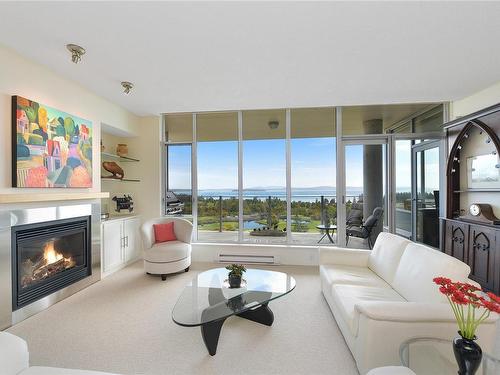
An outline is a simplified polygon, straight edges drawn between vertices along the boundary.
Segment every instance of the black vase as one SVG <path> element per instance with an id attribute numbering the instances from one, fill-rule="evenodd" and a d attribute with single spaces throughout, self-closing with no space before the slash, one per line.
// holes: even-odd
<path id="1" fill-rule="evenodd" d="M 464 338 L 459 331 L 460 336 L 455 338 L 453 341 L 453 348 L 455 357 L 459 368 L 458 375 L 474 375 L 479 367 L 481 363 L 482 357 L 482 351 L 479 345 L 475 342 L 476 338 L 470 339 Z"/>
<path id="2" fill-rule="evenodd" d="M 241 282 L 242 278 L 241 275 L 239 275 L 229 274 L 228 279 L 230 288 L 238 288 L 241 286 Z"/>

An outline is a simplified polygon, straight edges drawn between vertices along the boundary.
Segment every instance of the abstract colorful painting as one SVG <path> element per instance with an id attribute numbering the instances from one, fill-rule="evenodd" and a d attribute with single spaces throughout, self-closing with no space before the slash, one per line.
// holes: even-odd
<path id="1" fill-rule="evenodd" d="M 92 187 L 92 122 L 67 113 L 19 96 L 12 97 L 13 170 L 12 175 L 13 187 L 44 188 L 81 188 Z"/>

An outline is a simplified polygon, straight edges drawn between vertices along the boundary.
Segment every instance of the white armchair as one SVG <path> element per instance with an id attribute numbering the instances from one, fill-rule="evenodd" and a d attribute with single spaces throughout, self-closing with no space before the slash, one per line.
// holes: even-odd
<path id="1" fill-rule="evenodd" d="M 162 280 L 166 280 L 166 275 L 179 272 L 183 270 L 187 272 L 191 263 L 191 242 L 193 227 L 192 223 L 185 219 L 173 217 L 163 217 L 149 220 L 143 224 L 141 228 L 144 251 L 143 257 L 144 261 L 144 269 L 148 274 L 161 275 Z M 155 237 L 153 225 L 158 224 L 168 223 L 173 221 L 175 235 L 178 240 L 159 243 L 155 243 Z"/>

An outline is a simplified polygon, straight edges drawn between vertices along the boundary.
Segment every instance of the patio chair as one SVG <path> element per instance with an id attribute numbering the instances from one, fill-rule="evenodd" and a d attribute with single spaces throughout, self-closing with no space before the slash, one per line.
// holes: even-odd
<path id="1" fill-rule="evenodd" d="M 362 204 L 357 203 L 353 203 L 349 212 L 346 219 L 346 227 L 348 228 L 352 226 L 359 226 L 362 224 L 363 212 L 363 208 Z"/>
<path id="2" fill-rule="evenodd" d="M 346 230 L 346 246 L 348 243 L 350 237 L 354 237 L 358 238 L 367 239 L 368 244 L 370 251 L 373 245 L 371 237 L 371 233 L 374 227 L 376 227 L 380 218 L 383 216 L 383 209 L 380 207 L 376 207 L 371 215 L 367 218 L 365 222 L 359 226 L 353 226 L 355 225 L 349 226 Z"/>

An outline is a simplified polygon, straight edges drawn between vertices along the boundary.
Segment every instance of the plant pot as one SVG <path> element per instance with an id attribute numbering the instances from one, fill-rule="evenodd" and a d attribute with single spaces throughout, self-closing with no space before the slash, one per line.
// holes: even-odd
<path id="1" fill-rule="evenodd" d="M 128 148 L 127 144 L 117 144 L 116 154 L 123 157 L 128 155 Z"/>
<path id="2" fill-rule="evenodd" d="M 230 288 L 238 288 L 241 286 L 241 282 L 242 278 L 241 275 L 228 274 L 228 280 Z"/>
<path id="3" fill-rule="evenodd" d="M 453 340 L 453 348 L 454 354 L 459 368 L 458 375 L 474 375 L 479 367 L 481 363 L 482 357 L 482 351 L 480 347 L 474 340 L 476 340 L 476 336 L 472 339 L 468 339 L 461 336 L 461 332 L 458 332 L 460 335 Z"/>

